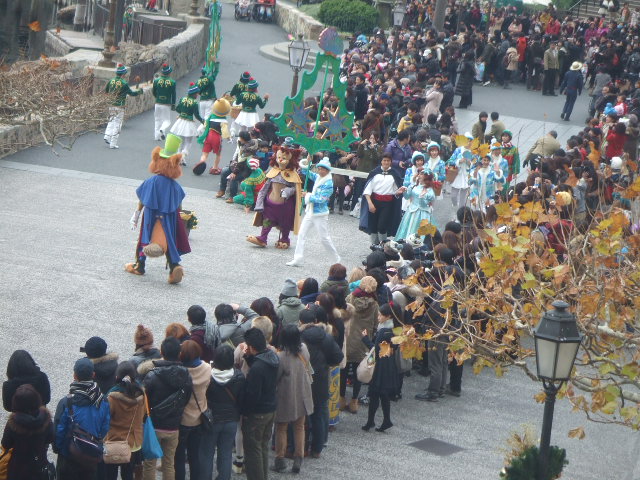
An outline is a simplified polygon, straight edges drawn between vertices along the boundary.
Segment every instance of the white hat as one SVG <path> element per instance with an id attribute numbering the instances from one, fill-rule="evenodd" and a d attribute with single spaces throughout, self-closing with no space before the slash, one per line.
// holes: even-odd
<path id="1" fill-rule="evenodd" d="M 464 135 L 467 139 L 472 140 L 475 138 L 470 134 L 472 133 L 466 132 L 465 131 Z"/>
<path id="2" fill-rule="evenodd" d="M 419 248 L 423 246 L 423 241 L 421 237 L 415 233 L 412 233 L 407 237 L 406 242 L 412 246 L 414 248 Z"/>
<path id="3" fill-rule="evenodd" d="M 574 61 L 571 66 L 570 69 L 570 70 L 574 71 L 579 70 L 582 68 L 582 63 L 578 62 L 579 61 Z"/>
<path id="4" fill-rule="evenodd" d="M 432 148 L 438 148 L 436 149 L 440 150 L 440 146 L 437 142 L 433 141 L 432 141 L 428 144 L 427 151 L 428 151 Z"/>
<path id="5" fill-rule="evenodd" d="M 249 159 L 248 163 L 251 170 L 256 170 L 259 166 L 259 160 L 255 158 L 250 158 L 252 159 Z"/>
<path id="6" fill-rule="evenodd" d="M 611 168 L 614 170 L 621 170 L 623 165 L 623 162 L 621 158 L 616 156 L 617 157 L 612 157 L 611 162 Z"/>
<path id="7" fill-rule="evenodd" d="M 333 170 L 332 169 L 332 167 L 328 158 L 329 157 L 324 157 L 323 159 L 316 164 L 316 168 L 324 168 L 329 171 Z"/>

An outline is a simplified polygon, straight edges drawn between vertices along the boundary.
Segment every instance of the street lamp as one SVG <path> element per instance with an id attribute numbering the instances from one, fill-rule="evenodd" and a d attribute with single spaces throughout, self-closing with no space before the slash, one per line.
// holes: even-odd
<path id="1" fill-rule="evenodd" d="M 557 300 L 552 303 L 554 310 L 547 311 L 543 316 L 534 332 L 537 372 L 538 378 L 542 380 L 545 394 L 546 395 L 539 453 L 539 468 L 538 472 L 540 480 L 547 478 L 550 440 L 556 394 L 564 382 L 569 380 L 575 359 L 582 340 L 582 336 L 578 329 L 575 315 L 567 311 L 569 305 L 563 301 Z"/>
<path id="2" fill-rule="evenodd" d="M 102 52 L 103 58 L 98 65 L 102 67 L 110 68 L 115 66 L 115 62 L 113 60 L 115 53 L 112 49 L 115 45 L 115 27 L 116 5 L 117 0 L 109 0 L 109 18 L 104 41 L 104 49 Z"/>
<path id="3" fill-rule="evenodd" d="M 303 34 L 298 34 L 298 38 L 291 41 L 288 47 L 289 59 L 289 64 L 294 72 L 291 94 L 291 99 L 297 94 L 298 76 L 299 72 L 305 67 L 310 50 L 308 43 L 303 38 Z"/>
<path id="4" fill-rule="evenodd" d="M 394 36 L 392 46 L 392 66 L 395 67 L 396 61 L 396 53 L 399 39 L 398 39 L 400 28 L 403 24 L 405 15 L 405 7 L 403 3 L 404 0 L 399 0 L 395 5 L 392 13 L 394 29 L 393 34 Z"/>

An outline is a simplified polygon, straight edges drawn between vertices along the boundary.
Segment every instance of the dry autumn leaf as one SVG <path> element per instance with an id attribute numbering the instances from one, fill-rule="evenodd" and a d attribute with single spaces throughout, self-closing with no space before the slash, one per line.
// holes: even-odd
<path id="1" fill-rule="evenodd" d="M 389 357 L 393 354 L 393 349 L 390 343 L 384 341 L 379 344 L 379 357 L 381 358 L 385 357 Z"/>
<path id="2" fill-rule="evenodd" d="M 578 428 L 571 429 L 568 433 L 568 437 L 571 438 L 576 438 L 580 440 L 584 439 L 586 435 L 585 436 L 584 428 L 582 427 L 576 427 Z"/>
<path id="3" fill-rule="evenodd" d="M 40 22 L 36 20 L 28 24 L 29 29 L 35 32 L 40 32 L 41 30 L 41 26 Z"/>

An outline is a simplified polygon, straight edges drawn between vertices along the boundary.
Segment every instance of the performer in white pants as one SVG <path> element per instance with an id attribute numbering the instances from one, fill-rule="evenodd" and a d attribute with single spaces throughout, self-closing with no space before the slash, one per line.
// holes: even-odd
<path id="1" fill-rule="evenodd" d="M 126 100 L 127 96 L 136 96 L 142 93 L 141 88 L 133 92 L 124 78 L 128 70 L 124 65 L 118 64 L 116 71 L 116 76 L 107 83 L 105 89 L 105 93 L 115 95 L 115 100 L 109 110 L 109 120 L 105 130 L 104 139 L 111 149 L 117 149 L 119 136 L 124 118 Z"/>
<path id="2" fill-rule="evenodd" d="M 171 111 L 175 109 L 176 97 L 176 81 L 168 76 L 172 71 L 172 67 L 167 64 L 162 64 L 161 76 L 154 80 L 152 92 L 155 98 L 155 103 L 154 118 L 155 122 L 154 129 L 154 137 L 156 141 L 163 140 L 171 124 Z"/>
<path id="3" fill-rule="evenodd" d="M 330 160 L 325 156 L 316 166 L 317 173 L 311 172 L 308 165 L 309 160 L 299 162 L 304 174 L 309 175 L 309 179 L 314 181 L 313 191 L 305 193 L 306 212 L 299 231 L 293 260 L 287 263 L 288 266 L 297 266 L 301 265 L 303 260 L 305 243 L 311 227 L 314 226 L 324 247 L 333 257 L 335 263 L 340 263 L 340 257 L 329 235 L 328 228 L 328 216 L 329 214 L 328 203 L 333 191 Z"/>
<path id="4" fill-rule="evenodd" d="M 201 124 L 205 121 L 200 117 L 197 98 L 199 88 L 191 81 L 188 91 L 188 95 L 180 99 L 176 109 L 179 117 L 171 128 L 172 133 L 182 138 L 182 146 L 180 151 L 183 155 L 182 165 L 186 165 L 186 159 L 188 156 L 190 147 L 194 137 L 197 136 L 197 128 L 198 126 L 194 120 L 194 116 Z"/>

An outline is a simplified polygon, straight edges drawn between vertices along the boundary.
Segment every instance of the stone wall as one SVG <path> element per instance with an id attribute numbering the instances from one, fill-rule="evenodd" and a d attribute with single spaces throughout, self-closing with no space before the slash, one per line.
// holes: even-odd
<path id="1" fill-rule="evenodd" d="M 305 39 L 314 40 L 318 40 L 319 35 L 324 28 L 323 24 L 312 17 L 299 11 L 294 7 L 280 2 L 276 2 L 276 6 L 275 19 L 277 24 L 287 32 L 293 35 L 302 33 Z"/>
<path id="2" fill-rule="evenodd" d="M 46 33 L 44 53 L 50 57 L 59 57 L 67 55 L 70 51 L 71 47 L 52 31 L 47 29 Z"/>

